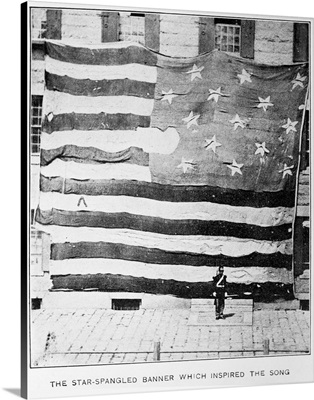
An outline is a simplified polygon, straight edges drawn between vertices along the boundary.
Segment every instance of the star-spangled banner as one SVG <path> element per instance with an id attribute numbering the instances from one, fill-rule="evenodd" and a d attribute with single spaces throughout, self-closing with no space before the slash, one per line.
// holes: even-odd
<path id="1" fill-rule="evenodd" d="M 193 58 L 172 58 L 153 52 L 141 45 L 129 42 L 104 44 L 97 47 L 75 47 L 48 41 L 46 45 L 46 86 L 43 105 L 43 126 L 41 155 L 40 200 L 36 215 L 37 227 L 51 235 L 51 255 L 50 266 L 53 288 L 80 290 L 92 288 L 109 291 L 145 292 L 190 297 L 209 297 L 212 291 L 211 279 L 218 265 L 224 265 L 234 294 L 251 293 L 255 299 L 274 296 L 289 297 L 292 293 L 292 234 L 299 141 L 302 116 L 308 82 L 308 67 L 306 63 L 279 67 L 261 65 L 216 51 Z"/>

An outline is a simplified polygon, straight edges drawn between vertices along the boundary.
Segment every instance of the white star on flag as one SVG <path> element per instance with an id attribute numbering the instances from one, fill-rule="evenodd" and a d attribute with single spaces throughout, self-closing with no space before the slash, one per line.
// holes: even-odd
<path id="1" fill-rule="evenodd" d="M 300 86 L 302 88 L 304 88 L 304 83 L 302 83 L 306 80 L 306 76 L 301 76 L 300 73 L 298 73 L 296 78 L 290 82 L 293 84 L 292 90 L 291 88 L 291 91 L 297 87 Z"/>
<path id="2" fill-rule="evenodd" d="M 219 88 L 215 90 L 209 89 L 210 95 L 207 99 L 208 100 L 215 100 L 213 101 L 218 102 L 218 100 L 220 96 L 224 96 L 221 92 L 221 87 L 219 87 Z"/>
<path id="3" fill-rule="evenodd" d="M 241 168 L 242 168 L 244 164 L 238 164 L 234 159 L 233 162 L 231 165 L 227 165 L 227 167 L 231 169 L 232 176 L 234 176 L 236 172 L 237 173 L 241 175 L 242 175 L 242 173 Z"/>
<path id="4" fill-rule="evenodd" d="M 193 159 L 187 160 L 183 157 L 182 156 L 181 163 L 176 167 L 178 168 L 182 168 L 183 170 L 184 175 L 188 170 L 189 169 L 193 170 L 194 168 L 195 163 L 193 163 Z"/>
<path id="5" fill-rule="evenodd" d="M 296 121 L 292 122 L 289 117 L 286 124 L 282 126 L 282 128 L 286 129 L 286 134 L 289 134 L 290 131 L 296 132 L 297 131 L 295 127 L 298 123 L 298 121 Z"/>
<path id="6" fill-rule="evenodd" d="M 241 120 L 238 114 L 236 114 L 236 116 L 231 120 L 230 121 L 233 125 L 234 123 L 234 130 L 235 130 L 239 127 L 244 128 L 246 124 L 245 121 L 246 120 Z"/>
<path id="7" fill-rule="evenodd" d="M 259 154 L 263 155 L 261 156 L 263 157 L 265 153 L 269 153 L 269 151 L 266 147 L 266 143 L 264 141 L 261 145 L 261 143 L 255 143 L 255 144 L 257 148 L 257 150 L 255 152 L 256 155 Z"/>
<path id="8" fill-rule="evenodd" d="M 252 82 L 250 76 L 251 78 L 251 74 L 249 74 L 244 68 L 242 71 L 242 74 L 239 74 L 237 75 L 240 80 L 240 84 L 242 84 L 246 81 L 251 83 Z"/>
<path id="9" fill-rule="evenodd" d="M 288 167 L 286 163 L 285 162 L 284 167 L 283 169 L 278 171 L 278 173 L 283 173 L 282 179 L 284 179 L 286 175 L 291 175 L 292 177 L 292 173 L 291 169 L 295 166 L 293 165 L 289 167 Z"/>
<path id="10" fill-rule="evenodd" d="M 204 66 L 200 67 L 197 67 L 196 64 L 194 64 L 192 70 L 186 72 L 187 74 L 191 74 L 191 81 L 192 81 L 196 78 L 202 79 L 201 72 L 204 68 Z"/>
<path id="11" fill-rule="evenodd" d="M 193 111 L 191 111 L 188 117 L 182 119 L 186 124 L 187 122 L 187 128 L 188 130 L 190 126 L 194 125 L 198 125 L 197 120 L 200 116 L 200 114 L 196 115 L 193 115 Z"/>
<path id="12" fill-rule="evenodd" d="M 213 139 L 205 139 L 206 143 L 205 147 L 207 151 L 211 149 L 215 154 L 216 152 L 216 147 L 220 147 L 221 145 L 222 144 L 216 141 L 216 137 L 215 135 L 211 138 Z"/>
<path id="13" fill-rule="evenodd" d="M 162 90 L 162 96 L 163 96 L 161 100 L 162 101 L 168 101 L 170 105 L 171 104 L 173 99 L 174 98 L 178 96 L 176 93 L 175 95 L 172 89 L 171 89 L 167 92 L 166 92 Z"/>
<path id="14" fill-rule="evenodd" d="M 260 97 L 258 97 L 258 98 L 260 102 L 257 107 L 259 108 L 263 108 L 264 111 L 267 111 L 267 107 L 269 106 L 273 106 L 274 104 L 270 102 L 270 96 L 268 96 L 268 97 L 264 99 Z"/>

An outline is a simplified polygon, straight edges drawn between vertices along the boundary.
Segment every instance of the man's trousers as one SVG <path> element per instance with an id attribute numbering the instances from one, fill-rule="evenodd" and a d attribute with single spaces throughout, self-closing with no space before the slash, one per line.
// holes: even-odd
<path id="1" fill-rule="evenodd" d="M 225 306 L 225 297 L 216 297 L 215 302 L 215 310 L 216 318 L 223 318 L 223 313 Z"/>

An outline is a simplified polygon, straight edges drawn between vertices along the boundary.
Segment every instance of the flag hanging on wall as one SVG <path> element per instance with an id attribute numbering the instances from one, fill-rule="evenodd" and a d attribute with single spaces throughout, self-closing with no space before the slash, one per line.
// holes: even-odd
<path id="1" fill-rule="evenodd" d="M 229 282 L 228 293 L 242 295 L 249 292 L 255 299 L 291 298 L 293 279 L 292 259 L 293 247 L 292 234 L 301 124 L 308 81 L 308 65 L 303 63 L 286 66 L 265 66 L 217 51 L 190 58 L 171 58 L 152 51 L 139 44 L 128 42 L 107 43 L 98 46 L 78 47 L 47 41 L 41 148 L 40 200 L 36 214 L 37 228 L 51 235 L 50 271 L 54 290 L 64 289 L 139 292 L 173 295 L 186 298 L 210 297 L 213 291 L 212 280 L 218 266 L 223 265 Z"/>

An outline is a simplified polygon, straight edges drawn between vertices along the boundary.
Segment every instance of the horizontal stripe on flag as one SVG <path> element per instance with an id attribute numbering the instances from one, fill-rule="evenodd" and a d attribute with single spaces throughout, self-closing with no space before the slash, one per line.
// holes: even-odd
<path id="1" fill-rule="evenodd" d="M 152 183 L 132 181 L 95 180 L 81 181 L 70 179 L 64 179 L 59 177 L 47 178 L 41 175 L 40 180 L 41 191 L 46 192 L 58 192 L 68 194 L 73 194 L 95 196 L 103 195 L 116 196 L 126 196 L 146 198 L 154 200 L 174 202 L 202 202 L 208 201 L 212 203 L 229 204 L 229 205 L 247 207 L 287 207 L 289 208 L 294 206 L 295 196 L 295 192 L 261 192 L 238 190 L 207 186 L 202 186 L 164 185 L 152 182 Z"/>
<path id="2" fill-rule="evenodd" d="M 44 132 L 51 133 L 57 131 L 62 131 L 76 130 L 85 131 L 92 130 L 96 131 L 105 129 L 110 130 L 134 130 L 139 127 L 146 128 L 150 126 L 150 116 L 146 116 L 120 113 L 112 114 L 102 112 L 98 114 L 90 114 L 74 113 L 68 114 L 64 113 L 55 115 L 43 116 L 42 128 Z"/>
<path id="3" fill-rule="evenodd" d="M 240 239 L 227 236 L 222 237 L 195 235 L 191 236 L 185 235 L 177 235 L 173 236 L 154 233 L 123 229 L 115 229 L 78 227 L 78 228 L 54 226 L 41 226 L 38 224 L 37 229 L 42 229 L 50 235 L 51 242 L 57 243 L 94 242 L 122 243 L 126 245 L 139 246 L 149 248 L 155 248 L 167 251 L 188 252 L 211 255 L 225 255 L 231 257 L 237 257 L 247 255 L 254 253 L 271 254 L 278 252 L 284 254 L 292 254 L 292 240 L 277 241 L 261 241 L 245 239 Z M 281 265 L 276 266 L 279 269 Z"/>
<path id="4" fill-rule="evenodd" d="M 151 116 L 154 105 L 154 99 L 148 99 L 132 96 L 103 96 L 99 97 L 79 96 L 75 96 L 65 93 L 54 91 L 46 90 L 43 105 L 43 111 L 45 115 L 54 114 L 73 113 L 82 113 L 91 114 L 104 112 L 110 114 L 119 113 L 123 113 L 127 114 L 130 113 L 138 115 Z"/>
<path id="5" fill-rule="evenodd" d="M 116 152 L 127 149 L 130 147 L 137 147 L 142 148 L 145 152 L 165 154 L 171 154 L 176 148 L 180 140 L 179 134 L 175 128 L 171 127 L 164 131 L 157 128 L 138 128 L 135 130 L 118 130 L 84 131 L 78 130 L 48 133 L 42 133 L 41 138 L 41 148 L 47 150 L 58 148 L 70 144 L 81 147 L 92 147 L 109 152 Z"/>
<path id="6" fill-rule="evenodd" d="M 113 164 L 81 164 L 71 161 L 67 162 L 56 159 L 48 165 L 40 167 L 42 175 L 49 177 L 59 176 L 82 180 L 89 179 L 127 179 L 151 182 L 150 170 L 149 167 L 123 163 Z"/>
<path id="7" fill-rule="evenodd" d="M 49 150 L 41 149 L 41 165 L 46 166 L 56 159 L 59 159 L 63 161 L 71 161 L 91 164 L 100 163 L 115 163 L 122 162 L 144 166 L 149 166 L 149 157 L 148 153 L 143 152 L 143 150 L 136 147 L 131 147 L 122 151 L 113 153 L 104 151 L 93 147 L 80 147 L 73 145 L 66 145 L 61 147 Z"/>
<path id="8" fill-rule="evenodd" d="M 208 221 L 191 219 L 181 220 L 175 220 L 163 219 L 159 217 L 153 217 L 123 213 L 109 213 L 85 211 L 69 211 L 59 210 L 54 208 L 47 211 L 38 208 L 36 212 L 36 221 L 43 225 L 53 225 L 79 227 L 92 227 L 122 229 L 131 229 L 141 231 L 159 233 L 169 235 L 197 235 L 224 236 L 242 238 L 247 238 L 253 240 L 272 240 L 279 241 L 291 239 L 292 224 L 287 224 L 270 227 L 262 227 L 245 223 L 236 223 L 224 221 Z M 80 202 L 81 210 L 83 207 L 83 201 Z"/>
<path id="9" fill-rule="evenodd" d="M 46 59 L 46 71 L 52 74 L 60 76 L 66 76 L 75 79 L 84 79 L 93 81 L 112 80 L 128 79 L 132 81 L 143 82 L 147 82 L 153 84 L 155 84 L 157 80 L 157 70 L 156 66 L 142 65 L 139 63 L 128 63 L 124 65 L 88 65 L 57 61 L 47 56 Z"/>
<path id="10" fill-rule="evenodd" d="M 159 249 L 128 245 L 120 243 L 94 242 L 81 242 L 67 243 L 52 243 L 51 248 L 51 259 L 55 260 L 100 258 L 117 259 L 153 264 L 178 265 L 202 266 L 235 265 L 238 267 L 247 267 L 256 266 L 271 267 L 275 265 L 281 265 L 281 268 L 291 269 L 292 261 L 292 256 L 279 253 L 268 254 L 252 253 L 247 256 L 231 257 L 220 255 L 214 255 L 198 254 L 186 251 L 186 252 L 165 251 Z"/>
<path id="11" fill-rule="evenodd" d="M 149 279 L 159 279 L 194 282 L 207 282 L 212 280 L 217 271 L 217 267 L 211 267 L 201 266 L 196 268 L 192 266 L 180 265 L 160 265 L 113 259 L 103 259 L 92 258 L 88 259 L 70 259 L 59 261 L 50 261 L 50 271 L 51 275 L 60 275 L 79 274 L 83 275 L 92 274 L 118 274 L 135 277 L 141 277 Z M 225 272 L 228 282 L 247 284 L 253 282 L 259 283 L 270 282 L 281 282 L 285 284 L 293 283 L 293 273 L 284 268 L 260 267 L 255 267 L 233 268 L 226 267 Z"/>
<path id="12" fill-rule="evenodd" d="M 154 98 L 155 86 L 153 83 L 136 81 L 127 79 L 103 80 L 80 79 L 76 79 L 65 76 L 61 76 L 45 72 L 45 79 L 47 90 L 54 90 L 73 95 L 82 96 L 90 96 L 94 97 L 101 96 L 132 96 L 152 99 Z"/>
<path id="13" fill-rule="evenodd" d="M 121 275 L 102 274 L 88 275 L 80 275 L 74 274 L 66 276 L 52 276 L 53 289 L 71 289 L 75 291 L 80 291 L 90 288 L 97 288 L 101 291 L 112 292 L 123 292 L 148 293 L 162 295 L 172 295 L 184 298 L 210 298 L 215 290 L 212 281 L 208 282 L 182 282 L 171 280 L 139 278 Z M 270 302 L 280 298 L 288 300 L 294 299 L 293 292 L 293 285 L 289 284 L 285 285 L 280 282 L 276 283 L 271 282 L 257 283 L 253 283 L 247 285 L 243 284 L 230 283 L 227 290 L 229 295 L 239 295 L 239 297 L 252 298 L 257 302 Z"/>
<path id="14" fill-rule="evenodd" d="M 293 217 L 293 208 L 289 209 L 280 207 L 274 208 L 233 207 L 228 205 L 208 202 L 193 202 L 189 203 L 181 202 L 172 202 L 153 200 L 144 198 L 123 196 L 89 196 L 85 195 L 84 198 L 87 205 L 86 210 L 91 211 L 109 213 L 127 213 L 140 216 L 157 217 L 167 220 L 193 220 L 216 221 L 226 221 L 236 223 L 242 223 L 264 227 L 269 227 L 292 223 Z M 49 210 L 53 208 L 70 211 L 78 211 L 77 205 L 81 196 L 73 194 L 65 194 L 53 192 L 42 192 L 40 198 L 40 206 L 41 210 Z M 80 168 L 86 165 L 76 164 L 71 169 L 53 168 L 48 172 L 49 176 L 71 176 L 74 172 L 78 177 L 79 173 L 84 178 Z M 97 174 L 106 173 L 106 167 L 115 167 L 116 165 L 88 165 L 88 171 L 90 175 Z M 145 168 L 132 165 L 123 165 L 117 165 L 117 168 L 124 167 L 128 170 L 134 168 Z M 60 162 L 57 160 L 48 166 L 42 168 L 42 174 L 55 163 Z"/>
<path id="15" fill-rule="evenodd" d="M 46 54 L 59 61 L 71 62 L 77 64 L 100 65 L 120 65 L 132 63 L 137 63 L 147 65 L 156 65 L 157 55 L 143 46 L 135 43 L 119 42 L 84 46 L 70 46 L 63 43 L 52 42 L 46 41 Z"/>

